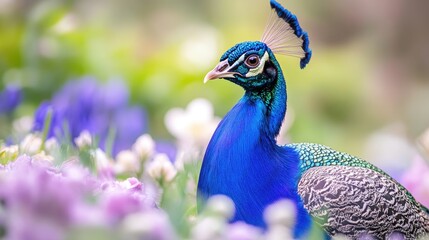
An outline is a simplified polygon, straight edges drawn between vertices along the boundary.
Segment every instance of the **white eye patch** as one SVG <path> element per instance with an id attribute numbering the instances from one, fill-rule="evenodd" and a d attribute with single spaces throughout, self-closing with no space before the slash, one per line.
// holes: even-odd
<path id="1" fill-rule="evenodd" d="M 247 77 L 251 77 L 256 76 L 262 73 L 263 71 L 264 65 L 265 67 L 265 62 L 268 60 L 269 56 L 267 52 L 266 51 L 260 61 L 259 65 L 255 68 L 249 70 L 249 72 L 244 76 Z"/>
<path id="2" fill-rule="evenodd" d="M 242 55 L 238 58 L 240 59 L 238 59 L 231 65 L 230 69 L 236 68 L 235 67 L 243 62 L 244 62 L 245 54 Z"/>

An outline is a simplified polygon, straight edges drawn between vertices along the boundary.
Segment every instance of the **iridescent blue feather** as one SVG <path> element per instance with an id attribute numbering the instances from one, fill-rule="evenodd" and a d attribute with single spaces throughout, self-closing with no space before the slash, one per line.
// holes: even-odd
<path id="1" fill-rule="evenodd" d="M 244 221 L 250 224 L 264 228 L 266 224 L 263 220 L 263 212 L 266 206 L 278 200 L 286 198 L 296 203 L 297 211 L 297 222 L 294 231 L 296 237 L 303 237 L 311 226 L 311 221 L 310 217 L 304 208 L 299 196 L 296 191 L 297 179 L 299 175 L 299 158 L 296 152 L 291 148 L 277 146 L 274 136 L 278 134 L 280 124 L 284 116 L 286 97 L 285 81 L 281 72 L 279 72 L 280 81 L 277 81 L 273 89 L 277 96 L 267 102 L 248 91 L 245 95 L 223 119 L 212 137 L 205 154 L 198 185 L 199 197 L 204 199 L 217 194 L 222 194 L 230 197 L 236 205 L 236 213 L 232 221 Z M 264 46 L 263 43 L 247 42 L 243 46 L 250 49 L 257 49 Z M 232 48 L 228 53 L 234 55 L 234 51 L 240 51 L 236 48 Z"/>
<path id="2" fill-rule="evenodd" d="M 277 11 L 277 17 L 273 15 L 263 36 L 266 41 L 242 42 L 232 47 L 224 53 L 220 59 L 220 64 L 213 71 L 214 76 L 220 76 L 241 86 L 246 90 L 246 94 L 223 119 L 216 130 L 209 144 L 205 154 L 198 184 L 198 197 L 203 200 L 217 194 L 222 194 L 231 198 L 236 206 L 236 213 L 232 221 L 243 221 L 266 229 L 263 213 L 266 206 L 280 199 L 289 199 L 296 204 L 297 212 L 297 222 L 294 229 L 294 237 L 305 238 L 312 224 L 311 217 L 305 209 L 296 189 L 300 173 L 299 164 L 300 159 L 296 151 L 292 148 L 277 145 L 275 138 L 278 134 L 286 111 L 286 86 L 282 71 L 274 55 L 276 53 L 301 57 L 301 67 L 308 63 L 311 55 L 307 34 L 301 29 L 295 16 L 275 2 L 271 0 L 271 7 Z M 261 66 L 253 68 L 246 65 L 246 59 L 250 56 L 257 56 L 262 62 Z M 213 76 L 209 74 L 206 78 L 210 80 Z"/>
<path id="3" fill-rule="evenodd" d="M 303 44 L 303 48 L 305 52 L 305 57 L 300 60 L 300 66 L 302 70 L 307 64 L 308 64 L 310 60 L 312 55 L 312 51 L 309 47 L 309 38 L 307 32 L 304 32 L 302 36 L 303 41 L 304 40 Z"/>

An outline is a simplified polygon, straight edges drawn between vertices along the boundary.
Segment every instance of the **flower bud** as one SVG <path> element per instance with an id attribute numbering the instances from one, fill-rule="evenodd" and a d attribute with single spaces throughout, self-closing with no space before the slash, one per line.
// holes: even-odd
<path id="1" fill-rule="evenodd" d="M 148 134 L 144 134 L 138 138 L 132 147 L 133 150 L 137 155 L 140 159 L 146 159 L 151 156 L 155 151 L 155 143 L 151 136 Z"/>
<path id="2" fill-rule="evenodd" d="M 224 195 L 216 195 L 211 197 L 210 197 L 207 203 L 207 211 L 216 215 L 219 216 L 223 217 L 225 219 L 229 219 L 234 215 L 235 211 L 235 206 L 233 201 L 228 197 Z"/>
<path id="3" fill-rule="evenodd" d="M 157 154 L 149 165 L 147 171 L 150 176 L 157 181 L 162 181 L 169 182 L 173 180 L 177 173 L 177 171 L 171 162 L 166 154 Z"/>
<path id="4" fill-rule="evenodd" d="M 40 151 L 42 144 L 42 139 L 39 137 L 33 134 L 28 134 L 22 141 L 20 144 L 20 149 L 21 151 L 30 155 L 33 155 Z"/>
<path id="5" fill-rule="evenodd" d="M 124 150 L 124 151 L 119 152 L 116 158 L 115 171 L 117 173 L 127 173 L 125 172 L 131 173 L 129 172 L 134 173 L 139 171 L 140 169 L 140 163 L 137 157 L 132 151 L 128 150 Z"/>
<path id="6" fill-rule="evenodd" d="M 92 142 L 92 137 L 90 133 L 86 130 L 83 130 L 78 137 L 74 139 L 75 144 L 77 145 L 79 149 L 80 149 L 91 146 Z"/>

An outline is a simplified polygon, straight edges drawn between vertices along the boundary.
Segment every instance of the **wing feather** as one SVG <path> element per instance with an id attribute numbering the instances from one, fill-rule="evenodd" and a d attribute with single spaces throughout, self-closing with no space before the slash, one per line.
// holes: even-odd
<path id="1" fill-rule="evenodd" d="M 347 166 L 324 166 L 320 167 L 313 167 L 304 172 L 298 184 L 298 192 L 304 202 L 304 206 L 319 224 L 332 235 L 343 234 L 354 239 L 359 238 L 364 235 L 370 235 L 374 237 L 385 239 L 393 233 L 399 233 L 404 235 L 406 239 L 415 239 L 419 236 L 429 232 L 429 216 L 420 205 L 416 205 L 404 188 L 388 176 L 368 168 Z"/>

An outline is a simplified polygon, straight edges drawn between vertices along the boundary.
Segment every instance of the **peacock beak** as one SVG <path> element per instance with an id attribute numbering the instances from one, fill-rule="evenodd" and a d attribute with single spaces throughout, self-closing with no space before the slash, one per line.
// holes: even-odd
<path id="1" fill-rule="evenodd" d="M 228 62 L 228 60 L 223 60 L 225 61 L 220 62 L 214 69 L 207 73 L 204 79 L 204 83 L 209 82 L 207 81 L 221 78 L 232 78 L 236 77 L 234 75 L 240 73 L 234 72 L 230 72 L 231 68 L 231 67 Z"/>

